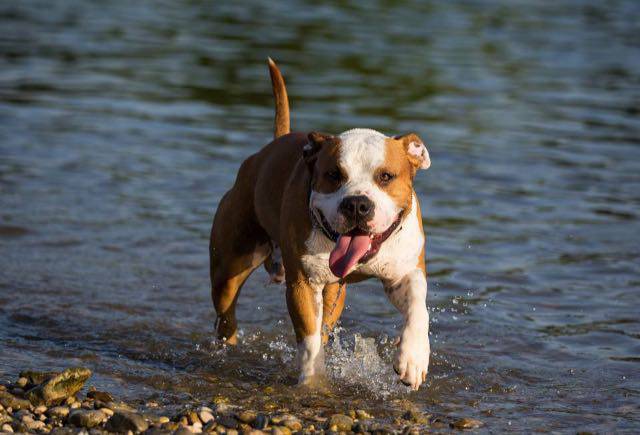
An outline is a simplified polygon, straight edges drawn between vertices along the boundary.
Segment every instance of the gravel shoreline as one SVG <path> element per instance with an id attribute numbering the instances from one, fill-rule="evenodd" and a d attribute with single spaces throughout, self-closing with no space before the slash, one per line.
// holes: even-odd
<path id="1" fill-rule="evenodd" d="M 92 372 L 83 367 L 73 367 L 60 372 L 42 372 L 25 369 L 14 383 L 0 385 L 0 433 L 98 434 L 107 433 L 181 434 L 202 433 L 215 433 L 232 435 L 245 434 L 257 435 L 270 433 L 274 435 L 340 433 L 407 434 L 456 430 L 475 429 L 483 426 L 480 421 L 468 418 L 453 418 L 408 411 L 393 419 L 377 419 L 365 410 L 346 410 L 344 414 L 323 415 L 311 413 L 297 416 L 277 409 L 266 412 L 248 409 L 229 403 L 223 398 L 216 398 L 213 402 L 187 406 L 179 412 L 171 414 L 154 402 L 148 403 L 144 411 L 118 400 L 108 393 L 89 386 L 85 395 L 81 393 Z"/>

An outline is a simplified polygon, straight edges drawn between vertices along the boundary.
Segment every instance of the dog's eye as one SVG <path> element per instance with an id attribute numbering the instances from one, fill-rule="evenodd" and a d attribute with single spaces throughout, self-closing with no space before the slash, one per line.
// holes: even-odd
<path id="1" fill-rule="evenodd" d="M 395 178 L 395 175 L 391 173 L 387 172 L 381 172 L 378 177 L 380 182 L 384 184 L 388 183 Z"/>
<path id="2" fill-rule="evenodd" d="M 329 180 L 333 182 L 338 182 L 342 179 L 342 175 L 339 169 L 335 168 L 335 169 L 330 170 L 325 173 L 325 177 Z"/>

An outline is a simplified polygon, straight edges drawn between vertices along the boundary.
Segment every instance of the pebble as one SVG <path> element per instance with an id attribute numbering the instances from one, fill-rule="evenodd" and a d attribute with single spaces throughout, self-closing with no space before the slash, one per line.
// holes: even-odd
<path id="1" fill-rule="evenodd" d="M 373 419 L 374 417 L 366 411 L 364 410 L 358 409 L 360 410 L 356 410 L 356 417 L 360 420 L 362 420 Z"/>
<path id="2" fill-rule="evenodd" d="M 200 423 L 200 420 L 197 413 L 194 411 L 189 411 L 186 416 L 190 425 L 192 425 L 196 423 Z"/>
<path id="3" fill-rule="evenodd" d="M 99 409 L 104 413 L 109 416 L 113 416 L 114 412 L 112 409 L 105 407 L 103 407 Z"/>
<path id="4" fill-rule="evenodd" d="M 285 426 L 274 426 L 271 431 L 272 435 L 291 435 L 291 430 Z"/>
<path id="5" fill-rule="evenodd" d="M 208 423 L 214 419 L 214 418 L 213 414 L 209 411 L 203 410 L 201 410 L 198 415 L 202 423 L 206 425 Z"/>
<path id="6" fill-rule="evenodd" d="M 245 410 L 241 412 L 240 412 L 237 417 L 241 422 L 249 424 L 253 422 L 256 418 L 258 414 L 254 411 L 249 410 Z"/>
<path id="7" fill-rule="evenodd" d="M 29 390 L 26 394 L 27 399 L 34 405 L 50 405 L 64 400 L 74 395 L 83 387 L 85 382 L 91 375 L 91 370 L 81 367 L 77 367 L 64 370 L 62 373 L 50 378 L 41 384 Z"/>
<path id="8" fill-rule="evenodd" d="M 333 414 L 327 422 L 327 427 L 332 430 L 341 431 L 347 431 L 345 432 L 351 431 L 353 424 L 353 419 L 350 417 L 343 414 Z"/>
<path id="9" fill-rule="evenodd" d="M 427 416 L 420 412 L 414 410 L 410 410 L 404 413 L 402 417 L 402 418 L 409 421 L 413 423 L 424 425 L 429 424 L 430 421 L 428 416 Z"/>
<path id="10" fill-rule="evenodd" d="M 148 424 L 144 418 L 140 415 L 129 411 L 118 411 L 107 421 L 106 429 L 112 432 L 125 432 L 129 431 L 138 432 L 142 432 L 148 429 Z"/>
<path id="11" fill-rule="evenodd" d="M 37 414 L 42 414 L 46 412 L 48 408 L 46 406 L 42 405 L 35 408 L 34 411 Z"/>
<path id="12" fill-rule="evenodd" d="M 171 420 L 168 417 L 164 416 L 160 416 L 157 421 L 158 421 L 158 424 L 162 424 L 161 425 L 169 422 Z M 111 411 L 112 413 L 113 416 L 113 411 Z"/>
<path id="13" fill-rule="evenodd" d="M 0 403 L 9 411 L 8 407 L 14 409 L 12 410 L 27 409 L 31 408 L 31 403 L 27 400 L 16 397 L 12 394 L 8 392 L 4 391 L 0 391 Z"/>
<path id="14" fill-rule="evenodd" d="M 46 426 L 44 422 L 37 420 L 39 421 L 36 421 L 24 422 L 25 427 L 30 431 L 38 431 L 43 430 Z"/>
<path id="15" fill-rule="evenodd" d="M 20 388 L 24 388 L 28 383 L 28 379 L 25 377 L 20 377 L 16 382 L 16 384 L 15 385 Z"/>
<path id="16" fill-rule="evenodd" d="M 269 418 L 266 414 L 258 413 L 256 417 L 252 424 L 253 428 L 261 430 L 264 429 L 268 426 L 269 422 Z"/>
<path id="17" fill-rule="evenodd" d="M 96 390 L 92 390 L 87 393 L 87 398 L 101 401 L 106 403 L 111 402 L 114 400 L 114 399 L 110 393 Z"/>
<path id="18" fill-rule="evenodd" d="M 56 407 L 49 408 L 47 411 L 47 415 L 51 417 L 61 418 L 65 418 L 69 413 L 70 412 L 68 407 L 64 406 L 54 406 Z"/>
<path id="19" fill-rule="evenodd" d="M 92 428 L 99 425 L 107 419 L 107 416 L 100 410 L 77 410 L 70 413 L 68 420 L 69 423 L 79 427 Z"/>
<path id="20" fill-rule="evenodd" d="M 453 423 L 453 427 L 457 429 L 473 429 L 481 427 L 484 424 L 480 421 L 475 419 L 469 418 L 461 418 Z"/>
<path id="21" fill-rule="evenodd" d="M 230 416 L 225 416 L 223 415 L 217 419 L 218 424 L 228 428 L 236 429 L 238 427 L 238 423 L 236 419 L 234 417 Z"/>
<path id="22" fill-rule="evenodd" d="M 1 426 L 2 432 L 13 433 L 13 430 L 11 426 L 7 423 L 6 423 Z"/>

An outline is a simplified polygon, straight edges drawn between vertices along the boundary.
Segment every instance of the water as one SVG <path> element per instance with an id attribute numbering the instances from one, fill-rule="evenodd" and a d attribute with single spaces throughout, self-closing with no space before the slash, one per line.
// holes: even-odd
<path id="1" fill-rule="evenodd" d="M 117 1 L 2 2 L 0 11 L 0 380 L 10 380 L 24 367 L 60 368 L 79 363 L 93 369 L 95 384 L 133 402 L 155 400 L 170 408 L 188 400 L 206 401 L 218 395 L 262 409 L 277 406 L 300 412 L 361 407 L 390 418 L 410 407 L 435 413 L 480 418 L 489 430 L 638 431 L 640 415 L 639 223 L 640 185 L 640 7 L 635 1 L 475 2 L 428 4 L 421 1 L 348 3 L 240 2 L 234 3 Z M 428 142 L 433 166 L 416 179 L 426 225 L 433 355 L 429 382 L 415 394 L 398 385 L 389 365 L 401 320 L 375 281 L 350 287 L 338 339 L 329 348 L 329 366 L 335 385 L 323 394 L 301 394 L 295 387 L 294 343 L 281 286 L 266 286 L 267 275 L 260 269 L 244 287 L 239 306 L 243 345 L 234 350 L 212 344 L 214 319 L 208 284 L 208 232 L 219 198 L 231 185 L 240 162 L 271 138 L 273 107 L 265 57 L 277 59 L 288 82 L 294 129 L 339 132 L 352 127 L 371 127 L 390 134 L 416 131 Z"/>

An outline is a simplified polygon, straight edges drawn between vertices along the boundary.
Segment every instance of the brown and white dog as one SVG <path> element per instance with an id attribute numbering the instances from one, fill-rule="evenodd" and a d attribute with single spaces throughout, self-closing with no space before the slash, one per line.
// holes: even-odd
<path id="1" fill-rule="evenodd" d="M 275 281 L 286 280 L 286 301 L 297 339 L 301 383 L 309 384 L 324 374 L 324 345 L 344 306 L 346 284 L 373 277 L 380 279 L 390 300 L 403 315 L 405 321 L 393 366 L 402 382 L 417 390 L 426 377 L 429 361 L 429 316 L 426 305 L 427 286 L 424 253 L 424 237 L 420 207 L 412 183 L 417 170 L 430 167 L 429 155 L 422 140 L 415 134 L 391 137 L 370 129 L 351 129 L 336 136 L 322 133 L 290 133 L 288 99 L 283 78 L 275 63 L 269 58 L 269 66 L 276 103 L 275 139 L 242 163 L 233 186 L 222 198 L 214 218 L 210 242 L 210 267 L 213 301 L 217 315 L 217 334 L 229 344 L 237 343 L 237 326 L 235 309 L 240 288 L 253 271 L 263 263 Z"/>

